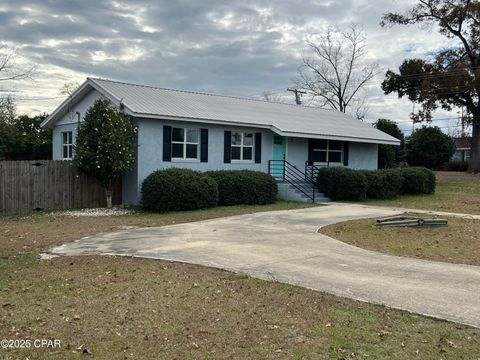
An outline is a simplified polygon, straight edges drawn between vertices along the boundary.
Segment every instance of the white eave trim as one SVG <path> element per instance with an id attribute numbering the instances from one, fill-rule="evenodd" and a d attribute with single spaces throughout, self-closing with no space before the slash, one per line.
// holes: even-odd
<path id="1" fill-rule="evenodd" d="M 268 129 L 277 134 L 283 136 L 301 138 L 313 138 L 333 140 L 358 142 L 365 143 L 385 144 L 390 145 L 400 145 L 400 140 L 377 139 L 346 136 L 340 136 L 328 134 L 304 133 L 283 131 L 272 125 L 266 124 L 256 124 L 240 122 L 235 122 L 211 119 L 172 116 L 143 113 L 132 113 L 132 116 L 144 119 L 154 119 L 176 121 L 181 121 L 199 123 L 204 123 L 218 125 L 257 128 Z"/>
<path id="2" fill-rule="evenodd" d="M 400 145 L 400 141 L 392 138 L 392 140 L 346 136 L 327 134 L 305 133 L 286 131 L 279 129 L 273 125 L 256 123 L 256 124 L 241 122 L 236 122 L 220 120 L 162 115 L 146 113 L 138 113 L 132 110 L 127 104 L 123 103 L 125 113 L 137 118 L 166 120 L 213 124 L 233 127 L 232 126 L 256 128 L 268 129 L 277 134 L 283 136 L 301 138 L 313 138 L 368 143 L 394 145 Z M 63 101 L 59 107 L 41 123 L 42 127 L 50 125 L 54 121 L 58 120 L 57 116 L 63 112 L 66 106 L 77 100 L 77 97 L 81 95 L 89 85 L 90 86 L 112 102 L 114 105 L 119 106 L 122 101 L 104 88 L 93 79 L 88 78 L 73 94 Z"/>
<path id="3" fill-rule="evenodd" d="M 72 103 L 76 103 L 79 96 L 80 96 L 85 92 L 84 96 L 89 93 L 84 90 L 89 86 L 96 90 L 103 96 L 111 101 L 114 105 L 119 106 L 122 100 L 116 97 L 92 79 L 88 78 L 72 95 L 71 95 L 66 99 L 56 108 L 54 112 L 47 117 L 40 125 L 42 127 L 48 126 L 60 119 L 57 119 L 58 116 L 63 116 L 66 112 L 64 111 L 67 106 L 72 106 Z M 135 116 L 133 111 L 125 105 L 125 112 L 129 115 Z"/>
<path id="4" fill-rule="evenodd" d="M 90 84 L 88 78 L 74 93 L 69 96 L 55 109 L 53 113 L 48 116 L 39 126 L 44 127 L 50 125 L 62 111 L 82 93 Z"/>
<path id="5" fill-rule="evenodd" d="M 283 131 L 276 129 L 271 129 L 276 133 L 282 136 L 301 138 L 305 138 L 324 139 L 332 140 L 347 141 L 365 143 L 369 143 L 390 145 L 394 145 L 399 146 L 400 144 L 400 140 L 377 139 L 360 137 L 344 136 L 328 134 L 304 133 L 295 132 Z"/>

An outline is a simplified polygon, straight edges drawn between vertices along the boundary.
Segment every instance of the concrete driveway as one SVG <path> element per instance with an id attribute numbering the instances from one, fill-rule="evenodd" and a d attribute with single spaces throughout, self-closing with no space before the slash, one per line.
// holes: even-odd
<path id="1" fill-rule="evenodd" d="M 399 214 L 398 210 L 341 204 L 334 204 L 326 206 L 296 210 L 259 213 L 162 227 L 142 228 L 92 236 L 54 248 L 51 253 L 62 255 L 74 255 L 95 254 L 136 256 L 192 263 L 246 273 L 258 278 L 280 281 L 359 300 L 385 305 L 473 326 L 480 327 L 480 267 L 434 262 L 386 255 L 357 248 L 317 233 L 319 227 L 346 220 Z"/>

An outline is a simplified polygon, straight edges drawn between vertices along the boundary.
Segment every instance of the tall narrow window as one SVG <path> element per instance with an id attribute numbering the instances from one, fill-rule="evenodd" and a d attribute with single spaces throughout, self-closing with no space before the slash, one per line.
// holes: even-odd
<path id="1" fill-rule="evenodd" d="M 72 159 L 73 149 L 73 140 L 72 131 L 68 131 L 66 132 L 62 132 L 62 158 L 65 160 L 70 160 Z"/>
<path id="2" fill-rule="evenodd" d="M 253 161 L 254 147 L 254 133 L 232 132 L 231 139 L 231 160 L 249 161 Z"/>
<path id="3" fill-rule="evenodd" d="M 181 128 L 172 128 L 172 159 L 199 159 L 199 129 Z"/>

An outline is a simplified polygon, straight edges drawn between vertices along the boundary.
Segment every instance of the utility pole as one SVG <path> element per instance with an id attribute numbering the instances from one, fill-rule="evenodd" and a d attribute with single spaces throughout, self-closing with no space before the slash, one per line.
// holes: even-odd
<path id="1" fill-rule="evenodd" d="M 294 88 L 289 88 L 286 90 L 295 93 L 295 100 L 297 105 L 301 105 L 301 94 L 305 94 L 308 92 Z"/>

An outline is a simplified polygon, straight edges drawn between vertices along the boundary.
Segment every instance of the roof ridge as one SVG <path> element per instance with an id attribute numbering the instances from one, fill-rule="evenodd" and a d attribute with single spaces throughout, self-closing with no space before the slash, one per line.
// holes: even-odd
<path id="1" fill-rule="evenodd" d="M 273 102 L 265 100 L 246 97 L 231 95 L 218 94 L 199 91 L 191 90 L 185 90 L 177 89 L 155 86 L 147 85 L 132 83 L 121 81 L 102 78 L 87 77 L 87 79 L 94 81 L 98 80 L 103 81 L 114 83 L 122 84 L 132 86 L 148 88 L 162 90 L 178 92 L 182 93 L 195 94 L 201 95 L 218 97 L 235 99 L 239 100 L 252 101 L 270 104 L 274 104 L 305 108 L 309 109 L 313 109 L 327 111 L 337 111 L 337 110 L 306 105 L 300 104 L 301 105 L 296 104 L 277 102 Z"/>

